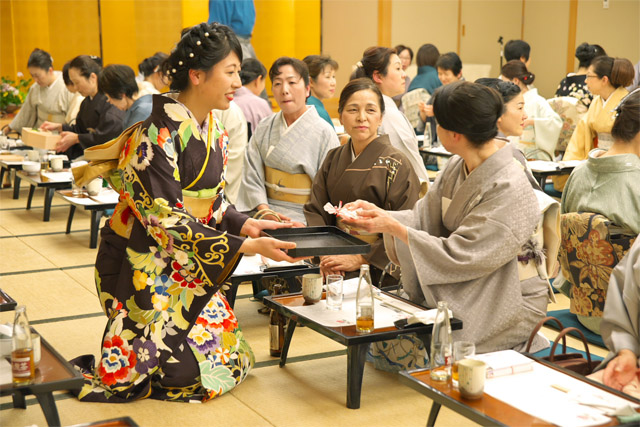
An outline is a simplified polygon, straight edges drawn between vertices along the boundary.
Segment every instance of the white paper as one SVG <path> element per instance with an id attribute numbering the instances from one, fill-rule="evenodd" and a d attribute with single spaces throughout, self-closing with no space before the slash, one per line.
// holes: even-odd
<path id="1" fill-rule="evenodd" d="M 117 203 L 119 198 L 119 193 L 109 188 L 103 188 L 98 195 L 89 197 L 96 202 L 106 204 L 110 204 Z"/>
<path id="2" fill-rule="evenodd" d="M 534 363 L 532 371 L 487 379 L 484 392 L 509 405 L 552 424 L 564 427 L 582 427 L 599 425 L 610 421 L 603 410 L 579 404 L 575 396 L 588 396 L 616 407 L 620 407 L 631 402 L 568 375 L 539 363 Z M 570 392 L 564 392 L 552 387 L 554 384 Z"/>
<path id="3" fill-rule="evenodd" d="M 331 310 L 327 308 L 326 301 L 322 300 L 317 303 L 311 305 L 297 306 L 287 306 L 291 311 L 304 316 L 324 326 L 331 327 L 337 327 L 355 325 L 356 317 L 356 298 L 358 278 L 343 281 L 343 302 L 341 310 Z M 403 302 L 395 298 L 382 294 L 378 292 L 374 299 L 374 328 L 382 328 L 394 326 L 395 321 L 408 318 L 414 312 L 421 311 L 421 308 Z"/>
<path id="4" fill-rule="evenodd" d="M 79 205 L 84 205 L 88 206 L 97 204 L 96 203 L 96 202 L 87 197 L 79 197 L 65 196 L 61 196 L 65 199 L 71 203 Z"/>
<path id="5" fill-rule="evenodd" d="M 49 179 L 50 181 L 63 182 L 67 181 L 70 182 L 72 181 L 72 174 L 70 171 L 54 172 L 47 172 L 43 171 L 42 170 L 41 175 Z"/>
<path id="6" fill-rule="evenodd" d="M 261 273 L 261 266 L 263 266 L 263 263 L 261 259 L 261 255 L 256 255 L 250 256 L 244 255 L 233 272 L 233 276 L 242 275 L 252 274 L 256 274 Z"/>
<path id="7" fill-rule="evenodd" d="M 539 160 L 535 160 L 531 161 L 528 161 L 527 164 L 533 172 L 545 172 L 556 171 L 560 169 L 560 164 L 556 162 Z"/>
<path id="8" fill-rule="evenodd" d="M 7 384 L 12 383 L 13 379 L 12 374 L 12 368 L 10 363 L 4 358 L 0 358 L 0 384 Z"/>
<path id="9" fill-rule="evenodd" d="M 570 167 L 574 168 L 587 161 L 585 160 L 568 160 L 564 161 L 560 161 L 559 164 L 561 168 L 570 168 Z"/>

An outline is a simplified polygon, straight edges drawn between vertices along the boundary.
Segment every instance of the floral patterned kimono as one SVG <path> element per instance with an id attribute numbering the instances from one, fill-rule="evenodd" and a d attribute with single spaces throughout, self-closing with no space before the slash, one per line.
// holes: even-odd
<path id="1" fill-rule="evenodd" d="M 231 390 L 246 377 L 254 362 L 253 354 L 240 329 L 233 312 L 220 290 L 239 260 L 238 250 L 244 240 L 238 236 L 246 218 L 226 202 L 224 177 L 227 163 L 227 133 L 211 113 L 201 130 L 192 115 L 182 104 L 167 96 L 154 95 L 152 114 L 146 121 L 131 129 L 110 180 L 120 193 L 120 200 L 110 221 L 101 231 L 102 238 L 96 263 L 96 284 L 99 298 L 108 320 L 104 333 L 100 360 L 94 365 L 94 356 L 82 356 L 73 360 L 85 375 L 86 382 L 78 397 L 87 401 L 122 402 L 148 398 L 182 401 L 206 401 Z"/>

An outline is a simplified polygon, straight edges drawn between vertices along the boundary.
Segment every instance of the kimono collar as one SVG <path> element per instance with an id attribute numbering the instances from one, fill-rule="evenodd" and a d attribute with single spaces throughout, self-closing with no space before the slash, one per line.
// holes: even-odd
<path id="1" fill-rule="evenodd" d="M 398 107 L 397 106 L 391 97 L 388 96 L 383 94 L 383 98 L 385 105 L 385 112 L 387 112 L 390 110 L 394 110 L 399 111 Z"/>
<path id="2" fill-rule="evenodd" d="M 278 113 L 281 115 L 282 135 L 286 134 L 287 132 L 299 123 L 303 121 L 308 115 L 318 115 L 317 111 L 313 105 L 307 105 L 307 110 L 290 125 L 287 125 L 286 120 L 282 112 Z"/>
<path id="3" fill-rule="evenodd" d="M 195 117 L 189 109 L 182 103 L 177 99 L 179 94 L 180 93 L 175 92 L 171 92 L 161 95 L 170 99 L 184 110 L 182 114 L 178 114 L 182 117 L 177 118 L 171 117 L 173 120 L 180 121 L 191 120 L 193 124 L 203 138 L 201 138 L 206 144 L 207 131 L 209 128 L 210 120 L 212 115 L 211 111 L 205 119 L 201 127 Z"/>

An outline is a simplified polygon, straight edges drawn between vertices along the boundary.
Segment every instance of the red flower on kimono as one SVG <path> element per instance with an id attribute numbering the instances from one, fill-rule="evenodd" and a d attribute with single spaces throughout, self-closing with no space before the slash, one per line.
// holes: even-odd
<path id="1" fill-rule="evenodd" d="M 197 286 L 203 283 L 201 280 L 195 277 L 178 262 L 173 260 L 172 265 L 173 272 L 171 276 L 175 283 L 178 283 L 182 288 L 193 289 L 197 288 Z"/>
<path id="2" fill-rule="evenodd" d="M 158 136 L 157 140 L 158 144 L 161 148 L 164 148 L 164 145 L 167 141 L 171 142 L 171 136 L 169 130 L 165 127 L 166 128 L 161 128 L 158 132 Z"/>
<path id="3" fill-rule="evenodd" d="M 123 340 L 120 336 L 115 335 L 103 341 L 102 356 L 99 368 L 98 373 L 103 383 L 109 386 L 114 385 L 119 382 L 125 382 L 129 379 L 131 371 L 136 366 L 136 355 L 129 346 L 127 342 Z"/>

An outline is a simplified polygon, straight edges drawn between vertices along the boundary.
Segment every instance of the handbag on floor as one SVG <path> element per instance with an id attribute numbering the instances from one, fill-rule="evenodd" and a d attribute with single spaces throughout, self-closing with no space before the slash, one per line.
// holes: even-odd
<path id="1" fill-rule="evenodd" d="M 529 352 L 533 340 L 540 329 L 548 321 L 555 321 L 561 330 L 555 339 L 551 348 L 550 355 L 542 358 L 558 366 L 585 376 L 591 374 L 600 363 L 599 361 L 592 361 L 587 341 L 582 332 L 578 329 L 574 327 L 564 328 L 563 324 L 557 318 L 549 316 L 542 319 L 536 326 L 532 332 L 528 341 L 525 352 Z M 566 342 L 566 334 L 573 331 L 577 332 L 584 345 L 585 351 L 587 357 L 586 360 L 581 353 L 567 353 Z M 562 341 L 562 353 L 555 354 L 556 349 L 561 339 Z"/>

